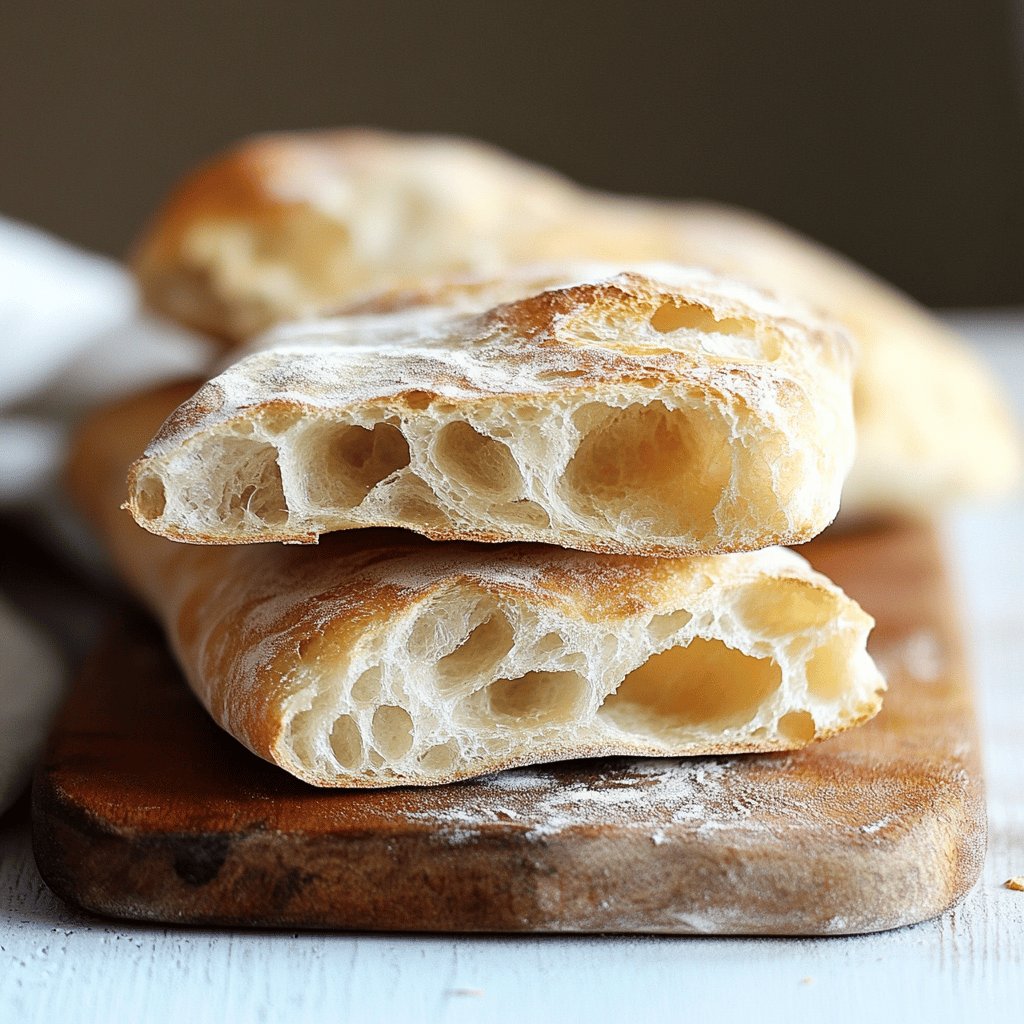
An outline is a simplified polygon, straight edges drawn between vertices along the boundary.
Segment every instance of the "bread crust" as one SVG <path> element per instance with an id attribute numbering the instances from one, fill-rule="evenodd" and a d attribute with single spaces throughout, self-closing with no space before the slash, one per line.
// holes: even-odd
<path id="1" fill-rule="evenodd" d="M 95 414 L 77 436 L 69 470 L 70 490 L 125 578 L 161 620 L 187 679 L 215 720 L 252 751 L 312 784 L 323 786 L 437 785 L 516 765 L 587 756 L 710 754 L 792 749 L 860 723 L 877 712 L 884 683 L 865 649 L 871 618 L 793 552 L 780 549 L 691 560 L 597 555 L 537 545 L 434 544 L 406 531 L 370 530 L 334 534 L 317 549 L 272 545 L 209 547 L 175 544 L 142 531 L 116 506 L 125 468 L 145 439 L 195 385 L 185 385 L 140 396 Z M 644 675 L 646 664 L 665 654 L 699 660 Z M 658 689 L 663 675 L 680 689 Z"/>
<path id="2" fill-rule="evenodd" d="M 603 265 L 528 268 L 487 282 L 472 278 L 422 286 L 417 299 L 387 294 L 359 313 L 279 327 L 173 413 L 129 474 L 128 507 L 142 527 L 166 537 L 198 543 L 311 542 L 325 532 L 369 526 L 405 526 L 433 539 L 540 542 L 599 552 L 688 555 L 743 550 L 807 540 L 833 520 L 854 448 L 850 387 L 853 347 L 844 333 L 799 308 L 705 272 L 658 264 L 625 271 Z"/>

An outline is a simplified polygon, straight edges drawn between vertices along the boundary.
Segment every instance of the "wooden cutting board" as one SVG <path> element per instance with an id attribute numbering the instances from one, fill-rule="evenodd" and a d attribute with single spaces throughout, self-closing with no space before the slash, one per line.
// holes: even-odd
<path id="1" fill-rule="evenodd" d="M 510 771 L 467 783 L 432 789 L 333 792 L 313 789 L 254 757 L 214 726 L 184 686 L 152 626 L 130 615 L 95 653 L 60 716 L 34 787 L 34 846 L 39 869 L 50 887 L 71 903 L 108 916 L 161 922 L 376 930 L 847 934 L 887 929 L 932 917 L 958 901 L 977 880 L 984 853 L 986 828 L 974 713 L 950 591 L 936 535 L 926 526 L 903 524 L 817 540 L 803 552 L 878 618 L 871 648 L 891 681 L 885 709 L 870 725 L 797 753 L 675 760 L 598 759 Z"/>

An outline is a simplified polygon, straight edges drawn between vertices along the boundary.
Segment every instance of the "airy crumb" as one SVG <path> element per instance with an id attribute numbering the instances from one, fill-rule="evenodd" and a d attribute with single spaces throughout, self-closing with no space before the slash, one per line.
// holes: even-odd
<path id="1" fill-rule="evenodd" d="M 1024 892 L 1024 876 L 1018 876 L 1008 879 L 1004 884 L 1005 888 L 1012 890 Z"/>

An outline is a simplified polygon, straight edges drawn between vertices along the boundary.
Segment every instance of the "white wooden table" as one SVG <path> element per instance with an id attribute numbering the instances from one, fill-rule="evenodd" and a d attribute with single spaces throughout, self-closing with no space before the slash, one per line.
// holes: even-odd
<path id="1" fill-rule="evenodd" d="M 998 507 L 967 511 L 949 519 L 947 531 L 961 589 L 980 702 L 986 758 L 991 838 L 983 880 L 961 906 L 937 920 L 898 931 L 865 937 L 793 940 L 645 937 L 461 937 L 242 932 L 134 926 L 87 917 L 61 904 L 44 886 L 33 863 L 24 808 L 0 823 L 0 1021 L 126 1022 L 345 1021 L 614 1021 L 722 1020 L 787 1021 L 815 1016 L 830 1023 L 889 1021 L 1024 1021 L 1024 893 L 1004 889 L 1003 881 L 1024 871 L 1024 496 Z M 1024 421 L 1024 311 L 955 318 L 1001 375 Z"/>

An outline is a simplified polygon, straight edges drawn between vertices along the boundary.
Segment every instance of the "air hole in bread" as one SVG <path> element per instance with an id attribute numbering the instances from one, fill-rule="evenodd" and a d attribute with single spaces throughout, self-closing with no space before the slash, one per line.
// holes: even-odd
<path id="1" fill-rule="evenodd" d="M 834 620 L 837 613 L 836 600 L 811 582 L 802 583 L 789 579 L 777 579 L 741 588 L 735 607 L 735 612 L 746 629 L 767 637 L 777 637 L 813 629 L 817 630 Z"/>
<path id="2" fill-rule="evenodd" d="M 644 664 L 627 675 L 616 691 L 606 698 L 598 713 L 624 731 L 657 737 L 679 729 L 716 729 L 738 727 L 749 722 L 763 704 L 781 685 L 781 669 L 774 660 L 754 657 L 729 647 L 720 641 L 695 638 L 688 645 L 673 647 L 648 659 Z"/>
<path id="3" fill-rule="evenodd" d="M 411 527 L 428 529 L 444 525 L 447 521 L 447 516 L 436 504 L 437 498 L 427 483 L 417 476 L 411 473 L 400 480 L 392 494 L 393 507 L 396 519 L 407 522 Z"/>
<path id="4" fill-rule="evenodd" d="M 269 436 L 277 436 L 291 429 L 297 421 L 297 412 L 293 409 L 272 406 L 260 414 L 259 423 L 262 433 Z M 236 431 L 240 430 L 245 426 L 247 433 L 252 433 L 255 425 L 248 420 L 243 420 L 235 426 Z"/>
<path id="5" fill-rule="evenodd" d="M 351 694 L 353 700 L 361 702 L 368 702 L 374 700 L 380 695 L 382 687 L 382 669 L 379 665 L 368 668 L 357 678 L 352 687 Z"/>
<path id="6" fill-rule="evenodd" d="M 559 632 L 549 632 L 540 638 L 537 642 L 534 648 L 534 653 L 538 655 L 551 654 L 563 650 L 565 646 L 565 641 Z"/>
<path id="7" fill-rule="evenodd" d="M 408 753 L 413 743 L 413 722 L 408 712 L 403 708 L 393 705 L 385 705 L 378 708 L 373 715 L 371 730 L 375 748 L 383 757 L 392 762 L 400 759 Z"/>
<path id="8" fill-rule="evenodd" d="M 225 483 L 218 509 L 218 518 L 230 529 L 253 528 L 253 520 L 269 526 L 282 525 L 287 521 L 289 513 L 284 492 L 277 450 L 274 445 L 242 438 L 228 438 L 218 442 L 216 457 Z M 201 453 L 199 457 L 204 458 L 208 453 Z"/>
<path id="9" fill-rule="evenodd" d="M 307 763 L 314 761 L 316 757 L 314 746 L 314 738 L 318 727 L 321 721 L 319 709 L 307 709 L 294 715 L 288 724 L 287 742 L 300 760 Z"/>
<path id="10" fill-rule="evenodd" d="M 442 428 L 434 444 L 433 457 L 442 473 L 476 493 L 495 499 L 511 500 L 521 495 L 524 485 L 522 475 L 507 445 L 500 441 L 480 433 L 467 422 L 455 421 Z"/>
<path id="11" fill-rule="evenodd" d="M 481 694 L 486 700 L 488 707 L 493 717 L 531 726 L 569 721 L 575 718 L 588 691 L 587 681 L 576 672 L 532 671 L 514 679 L 499 679 L 489 685 Z"/>
<path id="12" fill-rule="evenodd" d="M 495 608 L 488 617 L 473 629 L 463 641 L 450 653 L 437 662 L 438 687 L 443 690 L 450 689 L 467 680 L 491 673 L 512 648 L 515 639 L 514 632 L 507 618 Z"/>
<path id="13" fill-rule="evenodd" d="M 683 609 L 674 612 L 660 614 L 653 616 L 648 625 L 648 632 L 651 638 L 656 641 L 663 640 L 674 634 L 686 626 L 692 619 L 692 614 L 688 611 Z"/>
<path id="14" fill-rule="evenodd" d="M 659 400 L 646 405 L 635 404 L 619 410 L 595 402 L 580 409 L 574 418 L 583 437 L 564 474 L 568 497 L 579 513 L 587 517 L 642 523 L 649 532 L 665 536 L 687 536 L 699 539 L 715 529 L 714 511 L 731 479 L 729 428 L 713 409 L 670 410 Z"/>
<path id="15" fill-rule="evenodd" d="M 789 743 L 807 743 L 814 739 L 816 732 L 816 725 L 813 717 L 809 711 L 793 711 L 784 715 L 779 719 L 777 727 L 780 737 Z"/>
<path id="16" fill-rule="evenodd" d="M 453 741 L 442 744 L 438 744 L 429 748 L 418 758 L 418 762 L 424 770 L 439 772 L 449 769 L 454 763 L 459 752 L 457 744 Z"/>
<path id="17" fill-rule="evenodd" d="M 650 318 L 651 326 L 660 333 L 668 333 L 683 329 L 696 330 L 705 333 L 732 334 L 753 337 L 756 329 L 752 321 L 745 318 L 727 318 L 717 319 L 710 309 L 699 304 L 689 303 L 678 305 L 672 302 L 667 302 L 659 307 Z"/>
<path id="18" fill-rule="evenodd" d="M 422 390 L 413 390 L 402 393 L 401 398 L 407 407 L 417 410 L 422 410 L 430 406 L 433 400 L 434 396 L 427 392 Z"/>
<path id="19" fill-rule="evenodd" d="M 543 381 L 572 379 L 582 377 L 587 375 L 588 371 L 584 369 L 564 368 L 555 368 L 541 371 L 536 374 L 537 379 Z"/>
<path id="20" fill-rule="evenodd" d="M 545 529 L 550 528 L 550 516 L 542 506 L 531 500 L 523 499 L 514 502 L 503 507 L 502 512 L 504 518 L 511 523 L 539 529 Z"/>
<path id="21" fill-rule="evenodd" d="M 418 661 L 428 661 L 434 658 L 440 645 L 438 634 L 439 619 L 428 611 L 416 620 L 411 630 L 407 644 L 408 656 Z"/>
<path id="22" fill-rule="evenodd" d="M 139 513 L 147 520 L 154 520 L 163 515 L 166 505 L 166 494 L 163 482 L 156 474 L 149 474 L 142 479 L 138 485 L 138 496 L 136 503 Z"/>
<path id="23" fill-rule="evenodd" d="M 343 769 L 354 770 L 361 766 L 363 759 L 363 750 L 360 730 L 352 717 L 348 715 L 341 715 L 335 722 L 330 735 L 330 745 L 335 758 Z"/>
<path id="24" fill-rule="evenodd" d="M 825 701 L 835 701 L 843 696 L 850 670 L 849 666 L 857 646 L 853 635 L 847 635 L 834 639 L 818 648 L 811 656 L 806 665 L 806 676 L 809 694 Z"/>
<path id="25" fill-rule="evenodd" d="M 320 506 L 334 508 L 351 508 L 359 504 L 376 485 L 408 465 L 410 460 L 408 443 L 399 429 L 394 425 L 382 422 L 368 428 L 352 424 L 324 424 L 312 427 L 301 440 L 301 447 L 305 452 L 303 463 L 309 467 L 307 474 L 307 489 L 310 500 Z"/>

